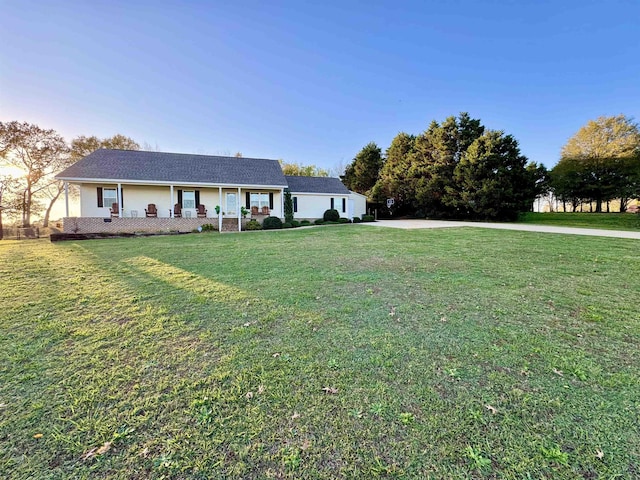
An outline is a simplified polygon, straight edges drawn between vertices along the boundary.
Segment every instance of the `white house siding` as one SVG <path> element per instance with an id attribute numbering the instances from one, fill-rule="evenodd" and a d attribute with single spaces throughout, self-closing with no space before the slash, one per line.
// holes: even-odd
<path id="1" fill-rule="evenodd" d="M 178 190 L 183 190 L 199 191 L 200 203 L 204 205 L 207 210 L 207 218 L 217 218 L 215 207 L 219 205 L 227 218 L 236 218 L 237 214 L 228 214 L 227 209 L 227 193 L 233 193 L 238 194 L 238 188 L 222 187 L 222 202 L 219 196 L 219 187 L 213 187 L 174 185 L 173 192 L 173 204 L 171 200 L 170 186 L 130 185 L 122 183 L 123 210 L 122 217 L 127 218 L 145 216 L 145 210 L 150 203 L 155 203 L 158 211 L 158 218 L 168 218 L 173 210 L 173 205 L 178 202 Z M 97 194 L 97 188 L 118 188 L 115 184 L 104 183 L 106 184 L 81 184 L 80 193 L 81 217 L 109 217 L 111 204 L 98 207 Z M 271 209 L 271 215 L 282 217 L 282 196 L 280 191 L 257 188 L 241 188 L 237 204 L 238 209 L 246 205 L 246 193 L 273 193 L 273 209 Z M 183 209 L 183 216 L 196 217 L 196 209 Z"/>
<path id="2" fill-rule="evenodd" d="M 363 195 L 352 191 L 349 197 L 352 202 L 353 207 L 353 211 L 348 212 L 352 215 L 348 217 L 351 221 L 355 217 L 362 217 L 362 215 L 366 214 L 366 210 L 367 196 Z"/>
<path id="3" fill-rule="evenodd" d="M 347 217 L 348 200 L 349 196 L 336 194 L 299 193 L 292 193 L 292 197 L 297 197 L 297 210 L 294 214 L 294 218 L 299 220 L 304 219 L 312 220 L 314 219 L 323 218 L 324 212 L 331 208 L 331 198 L 334 198 L 334 208 L 339 212 L 341 217 Z M 342 200 L 345 199 L 345 212 L 342 208 Z"/>

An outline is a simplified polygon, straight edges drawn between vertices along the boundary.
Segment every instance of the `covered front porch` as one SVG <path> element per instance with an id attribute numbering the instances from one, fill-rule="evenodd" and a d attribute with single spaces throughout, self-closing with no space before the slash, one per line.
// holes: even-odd
<path id="1" fill-rule="evenodd" d="M 176 229 L 194 225 L 191 229 L 206 224 L 212 224 L 219 231 L 227 230 L 231 220 L 235 225 L 235 230 L 242 230 L 243 220 L 247 221 L 252 218 L 260 220 L 269 215 L 283 217 L 284 187 L 211 185 L 197 184 L 162 184 L 110 183 L 80 183 L 81 224 L 92 229 L 101 228 L 105 231 L 111 231 L 117 225 L 128 228 L 129 225 L 144 229 L 161 227 L 171 230 L 172 224 L 163 220 L 181 221 L 173 224 Z M 68 224 L 74 224 L 73 217 L 69 217 L 69 191 L 66 183 L 65 188 L 65 199 L 67 211 L 65 222 L 65 232 Z M 128 223 L 116 222 L 117 219 L 131 219 Z M 88 223 L 83 219 L 95 219 Z"/>

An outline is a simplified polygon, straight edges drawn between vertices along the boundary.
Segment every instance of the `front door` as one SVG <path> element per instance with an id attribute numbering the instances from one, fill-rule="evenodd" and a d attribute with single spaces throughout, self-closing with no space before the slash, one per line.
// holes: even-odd
<path id="1" fill-rule="evenodd" d="M 228 215 L 237 215 L 237 193 L 233 193 L 229 192 L 230 193 L 226 193 L 226 209 L 225 213 Z"/>

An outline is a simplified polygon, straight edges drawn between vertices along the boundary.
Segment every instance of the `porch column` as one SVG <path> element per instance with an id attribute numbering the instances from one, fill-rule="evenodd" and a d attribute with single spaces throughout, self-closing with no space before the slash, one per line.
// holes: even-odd
<path id="1" fill-rule="evenodd" d="M 69 217 L 69 199 L 68 182 L 65 181 L 64 183 L 65 199 L 65 203 L 66 217 Z"/>
<path id="2" fill-rule="evenodd" d="M 119 218 L 123 218 L 123 211 L 122 192 L 122 186 L 119 182 L 117 185 L 117 192 L 118 200 L 119 212 L 118 216 Z"/>
<path id="3" fill-rule="evenodd" d="M 171 218 L 171 213 L 175 204 L 174 199 L 174 186 L 172 185 L 170 185 L 170 216 Z"/>
<path id="4" fill-rule="evenodd" d="M 284 187 L 280 192 L 280 201 L 281 211 L 280 218 L 283 218 L 284 220 Z"/>
<path id="5" fill-rule="evenodd" d="M 223 210 L 222 191 L 222 187 L 219 187 L 219 203 L 220 211 L 218 214 L 218 230 L 220 234 L 222 231 L 222 214 Z"/>
<path id="6" fill-rule="evenodd" d="M 241 210 L 241 187 L 238 187 L 237 200 L 237 207 L 238 227 L 238 231 L 241 231 L 241 217 L 242 219 Z"/>

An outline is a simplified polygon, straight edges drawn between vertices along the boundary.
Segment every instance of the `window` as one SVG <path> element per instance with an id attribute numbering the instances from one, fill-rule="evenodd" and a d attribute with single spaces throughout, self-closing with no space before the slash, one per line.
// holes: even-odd
<path id="1" fill-rule="evenodd" d="M 346 211 L 346 200 L 344 197 L 342 200 L 342 212 L 345 213 Z"/>
<path id="2" fill-rule="evenodd" d="M 111 208 L 113 204 L 118 202 L 117 195 L 117 189 L 113 188 L 104 188 L 102 189 L 103 197 L 103 206 L 106 207 Z"/>
<path id="3" fill-rule="evenodd" d="M 334 199 L 333 196 L 330 200 L 330 209 L 334 209 Z"/>
<path id="4" fill-rule="evenodd" d="M 188 191 L 186 190 L 182 192 L 182 204 L 183 208 L 188 209 L 192 209 L 196 208 L 196 206 L 195 191 Z"/>
<path id="5" fill-rule="evenodd" d="M 259 210 L 264 206 L 269 207 L 269 193 L 250 193 L 250 207 L 258 207 Z"/>
<path id="6" fill-rule="evenodd" d="M 298 212 L 298 206 L 297 197 L 294 197 L 292 198 L 293 202 L 293 209 L 294 213 Z"/>

